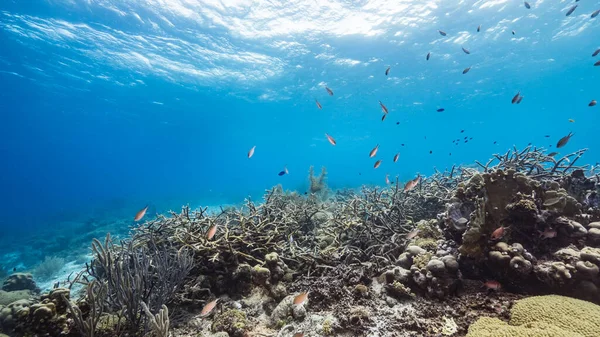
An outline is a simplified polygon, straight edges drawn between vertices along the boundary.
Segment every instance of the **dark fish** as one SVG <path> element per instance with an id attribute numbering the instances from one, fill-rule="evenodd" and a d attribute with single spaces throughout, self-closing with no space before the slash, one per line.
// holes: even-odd
<path id="1" fill-rule="evenodd" d="M 451 153 L 449 153 L 449 156 L 451 156 Z"/>
<path id="2" fill-rule="evenodd" d="M 520 104 L 524 96 L 520 96 L 517 101 L 517 102 L 515 103 Z"/>
<path id="3" fill-rule="evenodd" d="M 472 140 L 474 138 L 470 137 L 469 140 Z"/>
<path id="4" fill-rule="evenodd" d="M 480 32 L 481 28 L 481 26 L 480 24 L 477 28 L 477 32 Z"/>
<path id="5" fill-rule="evenodd" d="M 543 137 L 549 138 L 550 136 L 551 135 L 546 135 Z"/>
<path id="6" fill-rule="evenodd" d="M 381 121 L 384 121 L 387 116 L 388 115 L 384 113 L 381 119 Z"/>
<path id="7" fill-rule="evenodd" d="M 278 173 L 279 176 L 283 176 L 284 175 L 289 174 L 289 172 L 287 168 L 288 167 L 284 167 L 284 170 Z"/>
<path id="8" fill-rule="evenodd" d="M 466 140 L 468 137 L 469 136 L 465 136 L 464 139 Z"/>
<path id="9" fill-rule="evenodd" d="M 520 92 L 518 92 L 512 99 L 511 103 L 514 104 L 517 102 L 520 96 Z"/>
<path id="10" fill-rule="evenodd" d="M 464 133 L 465 130 L 462 130 L 459 132 Z"/>
<path id="11" fill-rule="evenodd" d="M 443 30 L 438 30 L 439 34 L 443 36 L 446 36 L 447 35 L 446 32 L 442 31 Z"/>
<path id="12" fill-rule="evenodd" d="M 389 73 L 390 69 L 390 68 L 391 67 L 388 67 L 385 72 L 386 77 Z"/>
<path id="13" fill-rule="evenodd" d="M 401 146 L 405 146 L 405 144 L 401 144 Z"/>
<path id="14" fill-rule="evenodd" d="M 524 3 L 525 8 L 530 9 L 531 8 L 530 4 L 526 1 Z"/>
<path id="15" fill-rule="evenodd" d="M 595 62 L 594 66 L 600 66 L 600 61 L 596 61 L 598 62 Z"/>
<path id="16" fill-rule="evenodd" d="M 463 74 L 465 74 L 469 72 L 471 68 L 472 67 L 468 67 L 464 69 L 462 73 Z"/>
<path id="17" fill-rule="evenodd" d="M 316 104 L 319 109 L 322 109 L 322 105 L 317 101 L 319 100 L 315 100 Z"/>
<path id="18" fill-rule="evenodd" d="M 592 58 L 593 57 L 597 56 L 600 52 L 600 49 L 598 49 L 592 54 Z"/>
<path id="19" fill-rule="evenodd" d="M 401 124 L 398 122 L 400 121 L 396 122 L 396 126 L 397 125 Z"/>
<path id="20" fill-rule="evenodd" d="M 494 141 L 493 144 L 497 144 L 497 141 Z"/>
<path id="21" fill-rule="evenodd" d="M 515 31 L 513 29 L 512 34 L 513 35 L 515 35 Z"/>
<path id="22" fill-rule="evenodd" d="M 326 90 L 330 96 L 333 96 L 334 94 L 332 90 L 330 88 L 326 87 L 325 88 Z"/>
<path id="23" fill-rule="evenodd" d="M 379 102 L 379 103 L 383 112 L 383 113 L 387 114 L 388 112 L 388 110 L 386 106 L 380 101 Z"/>
<path id="24" fill-rule="evenodd" d="M 591 14 L 591 18 L 593 18 L 597 17 L 600 13 L 600 9 L 595 11 Z"/>
<path id="25" fill-rule="evenodd" d="M 588 106 L 592 107 L 596 105 L 597 103 L 597 101 L 596 100 L 592 100 L 588 105 Z"/>
<path id="26" fill-rule="evenodd" d="M 432 154 L 432 150 L 430 150 L 429 153 Z"/>
<path id="27" fill-rule="evenodd" d="M 17 272 L 15 271 L 17 270 L 15 266 L 13 269 L 13 272 Z"/>
<path id="28" fill-rule="evenodd" d="M 570 139 L 574 134 L 571 132 L 566 136 L 562 137 L 558 142 L 556 146 L 558 148 L 560 148 L 566 145 Z"/>
<path id="29" fill-rule="evenodd" d="M 552 152 L 548 154 L 549 157 L 553 157 L 559 153 L 557 152 Z"/>
<path id="30" fill-rule="evenodd" d="M 381 164 L 382 160 L 377 160 L 374 165 L 374 168 L 377 169 Z"/>
<path id="31" fill-rule="evenodd" d="M 437 109 L 437 112 L 442 112 L 446 110 L 443 108 L 439 108 L 441 109 Z"/>
<path id="32" fill-rule="evenodd" d="M 566 16 L 568 16 L 572 14 L 574 12 L 578 5 L 575 5 L 569 9 L 566 14 Z"/>
<path id="33" fill-rule="evenodd" d="M 426 56 L 426 60 L 429 60 L 430 58 L 430 54 L 432 53 L 428 52 Z"/>
<path id="34" fill-rule="evenodd" d="M 466 49 L 463 47 L 461 47 L 464 53 L 469 54 L 470 54 L 470 51 Z"/>

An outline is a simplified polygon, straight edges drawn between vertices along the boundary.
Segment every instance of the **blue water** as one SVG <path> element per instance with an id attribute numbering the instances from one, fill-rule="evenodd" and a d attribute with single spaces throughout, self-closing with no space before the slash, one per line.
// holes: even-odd
<path id="1" fill-rule="evenodd" d="M 159 213 L 185 205 L 237 204 L 249 196 L 258 201 L 265 189 L 280 183 L 288 190 L 306 191 L 308 166 L 327 167 L 331 189 L 384 183 L 386 173 L 403 181 L 457 164 L 473 164 L 515 146 L 522 148 L 529 143 L 552 150 L 558 139 L 572 131 L 576 134 L 561 153 L 590 148 L 581 163 L 595 163 L 600 157 L 597 127 L 600 121 L 600 106 L 587 107 L 592 99 L 600 100 L 600 71 L 591 55 L 600 45 L 600 17 L 592 20 L 589 15 L 600 6 L 598 1 L 581 1 L 572 16 L 564 16 L 573 1 L 530 1 L 533 9 L 527 10 L 520 1 L 393 1 L 265 2 L 261 1 L 53 0 L 24 1 L 8 0 L 0 1 L 0 226 L 5 236 L 51 229 L 60 232 L 62 222 L 107 217 L 131 217 L 149 202 Z M 518 90 L 525 97 L 520 105 L 509 103 Z M 383 123 L 379 99 L 390 109 Z M 367 157 L 374 145 L 381 144 L 376 158 Z M 327 142 L 325 132 L 337 139 L 336 147 Z M 291 174 L 281 177 L 277 175 L 286 165 Z M 255 155 L 249 160 L 246 152 L 256 145 Z M 376 159 L 384 160 L 380 168 L 372 168 Z M 325 84 L 336 93 L 328 97 Z M 446 38 L 437 33 L 438 28 L 447 32 Z M 461 45 L 471 51 L 470 56 L 462 52 Z M 462 69 L 471 66 L 471 71 L 463 76 Z M 315 98 L 323 105 L 322 111 L 316 107 Z M 466 136 L 474 138 L 466 144 L 461 140 Z M 401 160 L 391 162 L 398 151 Z M 391 66 L 389 77 L 383 74 Z"/>

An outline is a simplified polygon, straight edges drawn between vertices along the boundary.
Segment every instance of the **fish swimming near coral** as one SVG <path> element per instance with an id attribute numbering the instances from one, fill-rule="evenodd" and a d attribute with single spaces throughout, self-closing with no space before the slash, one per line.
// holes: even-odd
<path id="1" fill-rule="evenodd" d="M 393 162 L 397 162 L 399 158 L 399 153 L 398 153 L 394 155 Z"/>
<path id="2" fill-rule="evenodd" d="M 200 314 L 200 317 L 205 317 L 209 315 L 213 311 L 216 306 L 219 299 L 216 299 L 206 304 L 203 308 Z"/>
<path id="3" fill-rule="evenodd" d="M 206 240 L 211 240 L 214 236 L 216 233 L 217 229 L 217 225 L 212 225 L 207 232 L 206 238 L 208 239 Z"/>
<path id="4" fill-rule="evenodd" d="M 374 167 L 376 170 L 379 166 L 380 167 L 382 160 L 377 160 L 374 165 Z"/>
<path id="5" fill-rule="evenodd" d="M 369 156 L 371 158 L 375 156 L 376 156 L 377 152 L 378 152 L 379 144 L 378 144 L 370 151 Z"/>
<path id="6" fill-rule="evenodd" d="M 293 337 L 304 337 L 304 333 L 300 332 L 298 332 L 294 334 Z"/>
<path id="7" fill-rule="evenodd" d="M 335 146 L 337 143 L 334 138 L 326 133 L 325 136 L 326 134 L 327 139 L 329 142 L 331 144 Z"/>
<path id="8" fill-rule="evenodd" d="M 334 94 L 332 90 L 328 87 L 326 86 L 325 88 L 327 92 L 330 96 L 333 96 Z"/>
<path id="9" fill-rule="evenodd" d="M 556 147 L 559 148 L 560 148 L 566 145 L 572 136 L 574 136 L 575 135 L 571 132 L 566 136 L 562 137 L 557 143 Z"/>
<path id="10" fill-rule="evenodd" d="M 464 69 L 462 73 L 463 74 L 465 74 L 469 72 L 471 68 L 472 67 L 468 67 Z"/>
<path id="11" fill-rule="evenodd" d="M 407 192 L 415 188 L 420 180 L 420 176 L 417 176 L 416 178 L 409 181 L 405 184 L 404 188 L 404 192 Z"/>
<path id="12" fill-rule="evenodd" d="M 148 205 L 144 207 L 144 208 L 137 212 L 134 218 L 134 222 L 135 220 L 136 222 L 140 220 L 145 216 L 146 212 L 147 211 L 149 206 Z"/>
<path id="13" fill-rule="evenodd" d="M 416 228 L 406 234 L 405 238 L 408 240 L 412 240 L 414 238 L 419 234 L 420 230 Z"/>
<path id="14" fill-rule="evenodd" d="M 506 227 L 504 227 L 502 226 L 494 230 L 490 236 L 490 239 L 493 240 L 498 240 L 504 237 L 506 231 Z"/>
<path id="15" fill-rule="evenodd" d="M 279 176 L 283 176 L 284 175 L 289 174 L 289 172 L 287 168 L 288 167 L 284 167 L 284 170 L 280 171 L 278 174 Z"/>
<path id="16" fill-rule="evenodd" d="M 496 290 L 494 291 L 500 290 L 502 286 L 501 285 L 498 281 L 493 280 L 489 280 L 485 282 L 484 285 L 488 290 Z"/>
<path id="17" fill-rule="evenodd" d="M 256 146 L 253 146 L 248 152 L 247 157 L 250 158 L 254 155 Z"/>
<path id="18" fill-rule="evenodd" d="M 388 112 L 388 110 L 386 106 L 380 101 L 379 102 L 379 103 L 383 112 L 383 113 L 387 114 Z"/>
<path id="19" fill-rule="evenodd" d="M 547 228 L 543 231 L 538 231 L 539 235 L 539 236 L 542 240 L 556 237 L 557 236 L 557 232 L 555 229 L 549 228 Z"/>
<path id="20" fill-rule="evenodd" d="M 308 292 L 302 292 L 293 299 L 293 304 L 296 305 L 302 305 L 307 300 L 308 296 Z"/>
<path id="21" fill-rule="evenodd" d="M 557 152 L 552 152 L 548 154 L 549 157 L 553 157 L 559 153 Z"/>
<path id="22" fill-rule="evenodd" d="M 391 183 L 389 179 L 389 174 L 386 174 L 385 179 L 386 185 L 389 185 Z"/>

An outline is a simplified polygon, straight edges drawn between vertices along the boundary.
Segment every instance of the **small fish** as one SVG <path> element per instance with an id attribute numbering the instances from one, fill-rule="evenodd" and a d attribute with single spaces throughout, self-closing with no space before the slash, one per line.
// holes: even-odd
<path id="1" fill-rule="evenodd" d="M 469 54 L 470 54 L 470 51 L 466 49 L 463 47 L 461 47 L 464 53 Z"/>
<path id="2" fill-rule="evenodd" d="M 597 103 L 597 101 L 596 100 L 592 100 L 588 105 L 590 107 L 592 107 L 596 105 Z"/>
<path id="3" fill-rule="evenodd" d="M 432 154 L 432 150 L 431 151 L 430 149 L 429 154 Z"/>
<path id="4" fill-rule="evenodd" d="M 399 153 L 398 153 L 394 155 L 393 162 L 397 162 L 399 158 Z"/>
<path id="5" fill-rule="evenodd" d="M 382 160 L 377 160 L 374 165 L 374 168 L 377 169 L 381 164 Z"/>
<path id="6" fill-rule="evenodd" d="M 460 133 L 464 133 L 465 130 L 461 130 Z"/>
<path id="7" fill-rule="evenodd" d="M 420 176 L 417 176 L 416 178 L 407 182 L 404 187 L 404 192 L 407 192 L 415 188 L 418 183 L 420 180 Z"/>
<path id="8" fill-rule="evenodd" d="M 569 9 L 566 14 L 566 16 L 568 16 L 572 14 L 574 12 L 578 5 L 575 5 Z"/>
<path id="9" fill-rule="evenodd" d="M 328 87 L 326 86 L 325 88 L 329 95 L 332 96 L 334 95 L 333 91 Z"/>
<path id="10" fill-rule="evenodd" d="M 406 234 L 405 238 L 408 240 L 410 240 L 416 237 L 419 233 L 419 229 L 415 229 L 417 228 L 413 229 L 413 230 Z"/>
<path id="11" fill-rule="evenodd" d="M 385 179 L 386 184 L 389 185 L 391 183 L 389 179 L 389 174 L 386 174 Z"/>
<path id="12" fill-rule="evenodd" d="M 512 98 L 511 103 L 514 104 L 518 101 L 518 100 L 520 96 L 520 92 L 519 92 Z"/>
<path id="13" fill-rule="evenodd" d="M 557 152 L 552 152 L 548 154 L 549 157 L 553 157 L 557 155 L 559 153 Z"/>
<path id="14" fill-rule="evenodd" d="M 379 146 L 379 144 L 377 144 L 376 147 L 375 147 L 370 151 L 369 156 L 371 158 L 375 156 L 376 156 Z"/>
<path id="15" fill-rule="evenodd" d="M 402 143 L 401 146 L 405 147 L 404 146 L 406 145 Z"/>
<path id="16" fill-rule="evenodd" d="M 17 269 L 15 266 L 13 269 L 13 272 L 16 272 L 17 270 Z"/>
<path id="17" fill-rule="evenodd" d="M 316 104 L 319 109 L 322 109 L 322 105 L 320 104 L 318 100 L 315 100 Z"/>
<path id="18" fill-rule="evenodd" d="M 512 31 L 512 35 L 515 35 L 515 31 L 513 29 Z"/>
<path id="19" fill-rule="evenodd" d="M 247 158 L 251 158 L 254 155 L 256 146 L 253 146 L 249 151 L 247 155 L 249 157 Z"/>
<path id="20" fill-rule="evenodd" d="M 431 52 L 428 52 L 426 56 L 426 60 L 429 60 L 431 55 Z"/>
<path id="21" fill-rule="evenodd" d="M 531 8 L 530 4 L 526 1 L 524 1 L 524 4 L 525 8 L 530 9 Z"/>
<path id="22" fill-rule="evenodd" d="M 387 116 L 388 115 L 384 113 L 381 119 L 381 121 L 384 121 Z"/>
<path id="23" fill-rule="evenodd" d="M 438 30 L 439 34 L 443 36 L 446 36 L 447 34 L 447 33 L 441 30 Z"/>
<path id="24" fill-rule="evenodd" d="M 480 32 L 481 28 L 481 25 L 478 25 L 477 30 L 477 32 Z"/>
<path id="25" fill-rule="evenodd" d="M 566 145 L 570 139 L 574 134 L 571 132 L 566 136 L 562 137 L 558 142 L 556 146 L 558 148 L 560 148 Z"/>
<path id="26" fill-rule="evenodd" d="M 543 137 L 549 138 L 550 136 L 551 135 L 546 135 Z"/>
<path id="27" fill-rule="evenodd" d="M 217 225 L 212 225 L 207 232 L 206 238 L 208 239 L 206 240 L 211 240 L 214 236 L 216 233 L 217 229 Z"/>
<path id="28" fill-rule="evenodd" d="M 573 123 L 576 121 L 573 119 L 569 119 L 569 122 Z"/>
<path id="29" fill-rule="evenodd" d="M 591 18 L 593 18 L 597 17 L 600 13 L 600 9 L 599 9 L 595 11 L 591 14 Z"/>
<path id="30" fill-rule="evenodd" d="M 463 74 L 465 74 L 469 72 L 471 68 L 472 67 L 468 67 L 464 69 L 462 73 Z"/>
<path id="31" fill-rule="evenodd" d="M 598 61 L 594 63 L 594 66 L 600 66 L 600 61 Z"/>
<path id="32" fill-rule="evenodd" d="M 600 49 L 597 49 L 592 55 L 592 57 L 594 57 L 598 55 L 599 53 L 600 55 Z"/>
<path id="33" fill-rule="evenodd" d="M 484 282 L 484 286 L 488 289 L 493 290 L 498 290 L 501 288 L 501 284 L 497 281 L 492 280 Z"/>
<path id="34" fill-rule="evenodd" d="M 134 221 L 138 221 L 142 219 L 145 216 L 146 212 L 147 211 L 149 206 L 147 205 L 141 210 L 137 212 L 134 218 Z"/>
<path id="35" fill-rule="evenodd" d="M 524 96 L 520 96 L 517 101 L 516 104 L 520 104 L 523 99 Z"/>
<path id="36" fill-rule="evenodd" d="M 387 114 L 388 112 L 388 110 L 386 106 L 380 101 L 379 102 L 379 103 L 382 109 L 383 113 Z"/>
<path id="37" fill-rule="evenodd" d="M 278 174 L 279 176 L 283 176 L 284 175 L 289 174 L 289 172 L 287 168 L 288 167 L 284 167 L 284 170 L 280 171 Z"/>
<path id="38" fill-rule="evenodd" d="M 391 67 L 388 67 L 385 72 L 385 75 L 388 76 L 389 72 Z"/>
<path id="39" fill-rule="evenodd" d="M 444 108 L 440 108 L 435 111 L 440 112 L 442 112 L 446 110 Z"/>
<path id="40" fill-rule="evenodd" d="M 203 308 L 200 314 L 201 317 L 205 317 L 209 315 L 213 310 L 216 306 L 219 299 L 216 299 L 206 304 Z"/>
<path id="41" fill-rule="evenodd" d="M 294 298 L 293 303 L 295 305 L 302 305 L 307 300 L 308 292 L 302 292 Z"/>
<path id="42" fill-rule="evenodd" d="M 501 226 L 493 231 L 490 237 L 491 240 L 496 240 L 500 239 L 504 236 L 505 232 L 505 227 Z"/>
<path id="43" fill-rule="evenodd" d="M 304 337 L 304 333 L 300 332 L 298 332 L 294 334 L 293 337 Z"/>
<path id="44" fill-rule="evenodd" d="M 399 125 L 400 124 L 399 120 L 397 123 L 396 121 L 396 125 Z"/>
<path id="45" fill-rule="evenodd" d="M 540 239 L 541 237 L 542 239 L 542 240 L 556 237 L 557 236 L 557 232 L 555 229 L 549 228 L 547 228 L 543 231 L 538 231 Z"/>
<path id="46" fill-rule="evenodd" d="M 451 153 L 449 153 L 449 156 L 451 156 Z"/>
<path id="47" fill-rule="evenodd" d="M 331 144 L 335 146 L 337 144 L 334 138 L 329 135 L 327 133 L 325 134 L 328 140 Z"/>

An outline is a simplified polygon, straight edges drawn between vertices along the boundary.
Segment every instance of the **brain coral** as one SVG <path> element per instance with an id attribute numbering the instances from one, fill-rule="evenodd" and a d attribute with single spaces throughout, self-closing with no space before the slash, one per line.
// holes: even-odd
<path id="1" fill-rule="evenodd" d="M 591 337 L 599 335 L 600 327 L 600 306 L 584 301 L 556 295 L 530 297 L 517 301 L 511 311 L 511 319 L 509 324 L 495 318 L 483 317 L 469 327 L 468 337 L 531 337 L 535 336 L 544 337 Z"/>

